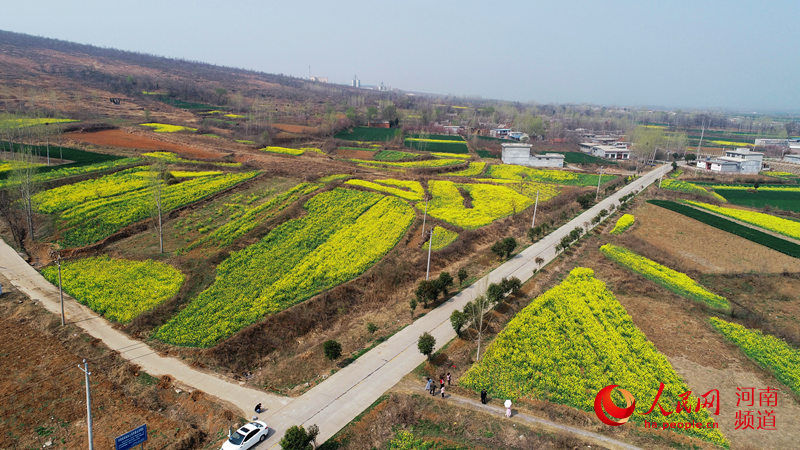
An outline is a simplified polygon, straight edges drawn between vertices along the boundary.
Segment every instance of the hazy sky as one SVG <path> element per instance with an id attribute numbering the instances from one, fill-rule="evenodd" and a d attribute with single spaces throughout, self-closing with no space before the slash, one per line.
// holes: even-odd
<path id="1" fill-rule="evenodd" d="M 552 1 L 314 1 L 116 1 L 112 0 L 76 2 L 38 0 L 3 2 L 0 29 L 96 45 L 297 76 L 307 76 L 309 64 L 313 75 L 326 76 L 333 82 L 348 83 L 356 73 L 365 85 L 383 83 L 401 89 L 522 101 L 700 108 L 725 108 L 749 111 L 800 110 L 800 0 Z"/>

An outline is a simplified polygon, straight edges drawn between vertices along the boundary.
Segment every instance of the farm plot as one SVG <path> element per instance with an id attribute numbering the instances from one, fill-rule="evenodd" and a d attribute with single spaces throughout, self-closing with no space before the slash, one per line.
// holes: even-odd
<path id="1" fill-rule="evenodd" d="M 412 133 L 407 135 L 407 139 L 414 139 L 436 141 L 445 141 L 464 142 L 464 139 L 460 135 L 440 134 L 428 134 Z"/>
<path id="2" fill-rule="evenodd" d="M 740 347 L 745 354 L 759 365 L 769 371 L 780 381 L 792 390 L 795 394 L 800 395 L 800 350 L 791 347 L 784 341 L 773 336 L 764 334 L 758 330 L 749 329 L 737 324 L 725 321 L 715 317 L 709 318 L 713 327 L 733 343 Z"/>
<path id="3" fill-rule="evenodd" d="M 141 154 L 144 156 L 157 159 L 162 160 L 168 163 L 181 164 L 203 164 L 212 165 L 220 167 L 241 167 L 242 163 L 238 162 L 220 162 L 208 161 L 194 160 L 182 158 L 171 152 L 159 151 L 157 152 L 150 152 Z"/>
<path id="4" fill-rule="evenodd" d="M 663 189 L 700 195 L 713 197 L 725 203 L 726 199 L 715 192 L 709 191 L 705 188 L 699 185 L 684 181 L 668 178 L 662 181 L 660 187 Z"/>
<path id="5" fill-rule="evenodd" d="M 729 220 L 691 207 L 687 205 L 664 200 L 648 200 L 649 203 L 674 211 L 719 229 L 736 235 L 796 258 L 800 258 L 800 245 L 790 242 L 786 240 L 734 222 Z"/>
<path id="6" fill-rule="evenodd" d="M 462 154 L 467 154 L 469 152 L 467 145 L 463 140 L 437 139 L 413 138 L 406 138 L 403 144 L 407 147 L 422 151 L 438 152 Z"/>
<path id="7" fill-rule="evenodd" d="M 463 170 L 449 173 L 446 175 L 451 176 L 476 177 L 482 174 L 485 169 L 487 162 L 470 162 L 468 168 Z"/>
<path id="8" fill-rule="evenodd" d="M 521 211 L 533 204 L 533 200 L 527 196 L 521 194 L 506 186 L 480 183 L 455 183 L 451 181 L 433 180 L 429 182 L 429 190 L 432 196 L 428 208 L 428 215 L 466 229 L 474 229 L 486 225 L 498 219 Z M 464 190 L 471 198 L 471 207 L 466 207 L 464 198 L 458 188 Z M 421 210 L 425 207 L 423 203 L 417 203 L 417 208 Z M 545 201 L 551 197 L 544 198 L 540 197 L 540 201 Z"/>
<path id="9" fill-rule="evenodd" d="M 751 188 L 740 186 L 714 185 L 712 187 L 716 193 L 725 198 L 729 203 L 742 206 L 747 206 L 760 209 L 768 206 L 788 211 L 800 212 L 800 187 L 791 186 L 779 187 L 763 186 L 756 190 Z"/>
<path id="10" fill-rule="evenodd" d="M 87 180 L 58 187 L 34 194 L 32 200 L 38 212 L 50 214 L 63 211 L 89 201 L 101 198 L 110 197 L 144 188 L 151 184 L 155 175 L 148 167 L 134 167 L 95 179 Z"/>
<path id="11" fill-rule="evenodd" d="M 15 128 L 23 128 L 32 126 L 65 123 L 78 122 L 78 120 L 62 118 L 36 118 L 13 115 L 14 114 L 0 114 L 0 129 Z"/>
<path id="12" fill-rule="evenodd" d="M 726 298 L 709 291 L 688 276 L 635 253 L 623 247 L 606 244 L 599 248 L 602 253 L 610 259 L 671 291 L 688 298 L 695 300 L 712 308 L 723 311 L 730 310 L 730 304 Z"/>
<path id="13" fill-rule="evenodd" d="M 167 343 L 185 346 L 209 347 L 269 314 L 273 314 L 305 300 L 318 293 L 356 277 L 377 261 L 399 241 L 415 217 L 413 210 L 403 200 L 374 193 L 338 188 L 317 195 L 305 203 L 308 215 L 284 223 L 275 228 L 259 242 L 232 254 L 218 266 L 215 282 L 194 299 L 180 312 L 156 332 L 155 337 Z"/>
<path id="14" fill-rule="evenodd" d="M 226 222 L 212 231 L 206 233 L 186 247 L 190 249 L 206 244 L 211 244 L 221 247 L 228 245 L 251 230 L 264 221 L 273 216 L 293 203 L 303 196 L 312 193 L 321 187 L 322 183 L 301 183 L 291 189 L 268 200 L 258 205 L 245 207 L 232 214 Z"/>
<path id="15" fill-rule="evenodd" d="M 103 177 L 99 180 L 89 180 L 64 187 L 69 195 L 60 200 L 51 190 L 40 193 L 41 198 L 49 200 L 46 208 L 57 213 L 56 223 L 59 229 L 59 242 L 66 247 L 75 247 L 90 244 L 111 235 L 126 226 L 151 216 L 153 207 L 153 194 L 149 188 L 136 188 L 139 184 L 133 180 L 127 185 L 130 189 L 121 191 L 112 196 L 104 196 L 93 187 L 99 183 L 104 184 Z M 178 183 L 170 184 L 163 183 L 161 194 L 162 210 L 166 212 L 201 199 L 256 176 L 258 172 L 243 172 L 212 176 L 192 177 Z M 134 177 L 139 173 L 143 174 L 147 172 L 133 172 Z M 84 199 L 79 203 L 75 203 L 78 198 Z"/>
<path id="16" fill-rule="evenodd" d="M 623 214 L 617 221 L 614 228 L 609 232 L 612 234 L 620 234 L 624 232 L 633 225 L 635 221 L 635 217 L 631 214 Z"/>
<path id="17" fill-rule="evenodd" d="M 721 207 L 700 202 L 687 201 L 689 204 L 744 222 L 800 240 L 800 222 L 782 218 L 767 214 L 751 211 L 733 208 Z"/>
<path id="18" fill-rule="evenodd" d="M 175 125 L 159 123 L 143 123 L 139 126 L 142 126 L 152 128 L 154 132 L 159 133 L 172 133 L 185 131 L 192 132 L 196 132 L 198 129 L 190 127 Z"/>
<path id="19" fill-rule="evenodd" d="M 394 128 L 380 128 L 360 127 L 356 127 L 349 131 L 345 131 L 338 133 L 334 136 L 337 139 L 356 141 L 380 141 L 385 142 L 393 139 L 400 134 L 400 129 Z"/>
<path id="20" fill-rule="evenodd" d="M 62 262 L 62 283 L 65 291 L 81 303 L 110 320 L 121 323 L 127 323 L 140 314 L 175 296 L 184 281 L 184 276 L 180 271 L 165 263 L 150 260 L 138 261 L 119 259 L 112 259 L 106 256 L 101 256 Z M 52 283 L 58 283 L 58 269 L 54 264 L 43 269 L 42 274 Z"/>
<path id="21" fill-rule="evenodd" d="M 36 168 L 44 166 L 44 164 L 36 163 L 28 163 L 20 161 L 8 161 L 0 160 L 0 173 L 21 169 L 23 168 L 36 167 Z"/>
<path id="22" fill-rule="evenodd" d="M 635 412 L 631 418 L 634 423 L 652 419 L 645 415 L 657 393 L 661 382 L 665 385 L 658 403 L 673 411 L 680 394 L 690 390 L 673 368 L 665 356 L 660 353 L 634 323 L 626 311 L 603 282 L 595 278 L 592 269 L 576 268 L 558 285 L 536 298 L 510 321 L 488 348 L 481 360 L 459 379 L 459 384 L 476 391 L 486 389 L 494 398 L 534 398 L 564 404 L 586 411 L 593 411 L 596 394 L 607 385 L 616 384 L 629 391 L 637 399 Z M 698 411 L 673 413 L 669 420 L 708 423 L 713 421 L 707 410 L 702 408 Z M 728 443 L 718 429 L 694 428 L 684 432 L 721 445 Z M 690 397 L 690 405 L 698 401 Z"/>
<path id="23" fill-rule="evenodd" d="M 620 242 L 624 244 L 630 239 L 630 248 L 636 249 L 643 254 L 650 254 L 647 247 L 652 247 L 652 256 L 663 255 L 662 260 L 682 271 L 695 271 L 708 274 L 730 274 L 751 272 L 771 273 L 796 272 L 797 263 L 796 259 L 730 233 L 722 233 L 708 225 L 670 210 L 647 203 L 635 209 L 636 220 L 639 224 L 620 237 Z M 646 247 L 639 246 L 637 242 L 645 243 Z M 726 292 L 718 289 L 713 292 Z M 713 239 L 707 238 L 714 235 Z"/>
<path id="24" fill-rule="evenodd" d="M 369 166 L 378 167 L 383 167 L 407 169 L 420 168 L 432 168 L 452 166 L 464 163 L 464 160 L 455 158 L 449 159 L 446 158 L 442 159 L 436 159 L 416 161 L 377 161 L 373 160 L 351 159 L 351 161 Z"/>
<path id="25" fill-rule="evenodd" d="M 425 193 L 420 183 L 416 181 L 391 179 L 381 179 L 374 182 L 358 179 L 352 179 L 345 182 L 345 184 L 364 187 L 385 193 L 394 195 L 407 200 L 414 201 L 422 200 Z"/>
<path id="26" fill-rule="evenodd" d="M 433 239 L 428 239 L 423 248 L 427 250 L 428 248 L 432 246 L 431 250 L 435 251 L 443 249 L 455 241 L 458 237 L 458 233 L 436 225 L 433 229 Z"/>
<path id="27" fill-rule="evenodd" d="M 566 185 L 590 186 L 598 184 L 599 175 L 572 172 L 560 170 L 540 169 L 535 169 L 522 166 L 501 164 L 489 166 L 487 173 L 490 178 L 524 181 L 528 181 Z M 617 177 L 613 175 L 602 175 L 601 183 L 616 179 Z"/>
<path id="28" fill-rule="evenodd" d="M 419 157 L 420 155 L 412 153 L 400 151 L 392 150 L 380 150 L 374 155 L 374 159 L 378 161 L 400 161 L 414 159 Z"/>

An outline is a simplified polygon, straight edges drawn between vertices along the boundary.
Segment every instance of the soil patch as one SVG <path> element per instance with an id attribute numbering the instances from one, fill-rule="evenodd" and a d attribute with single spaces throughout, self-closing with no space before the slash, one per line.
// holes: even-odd
<path id="1" fill-rule="evenodd" d="M 708 273 L 780 273 L 786 271 L 797 271 L 800 264 L 797 259 L 686 217 L 674 212 L 647 203 L 636 210 L 636 224 L 631 234 L 668 254 L 670 258 L 680 262 L 681 266 L 687 269 Z"/>
<path id="2" fill-rule="evenodd" d="M 303 134 L 313 134 L 319 131 L 317 127 L 305 126 L 301 125 L 276 123 L 271 125 L 272 127 L 279 130 L 290 133 Z"/>
<path id="3" fill-rule="evenodd" d="M 173 385 L 168 376 L 161 379 L 152 377 L 107 350 L 99 341 L 84 334 L 74 324 L 61 327 L 57 318 L 15 290 L 3 294 L 0 304 L 0 362 L 7 372 L 0 380 L 0 414 L 3 431 L 0 435 L 0 448 L 43 448 L 49 440 L 54 448 L 87 448 L 84 374 L 77 368 L 83 358 L 90 361 L 94 443 L 99 448 L 112 448 L 115 436 L 144 423 L 148 424 L 149 446 L 160 448 L 198 448 L 220 442 L 228 425 L 235 425 L 239 418 L 226 408 L 212 402 L 199 391 L 190 392 Z M 4 287 L 11 286 L 1 276 Z"/>
<path id="4" fill-rule="evenodd" d="M 100 146 L 125 148 L 152 151 L 172 151 L 186 157 L 207 158 L 217 158 L 223 155 L 219 153 L 186 145 L 169 142 L 156 139 L 142 135 L 130 133 L 121 129 L 116 129 L 112 130 L 106 130 L 88 133 L 82 133 L 76 132 L 63 134 L 65 138 L 79 142 L 88 143 Z"/>
<path id="5" fill-rule="evenodd" d="M 349 158 L 364 159 L 372 159 L 375 154 L 375 151 L 362 150 L 346 149 L 340 148 L 335 151 L 335 155 L 339 157 Z"/>

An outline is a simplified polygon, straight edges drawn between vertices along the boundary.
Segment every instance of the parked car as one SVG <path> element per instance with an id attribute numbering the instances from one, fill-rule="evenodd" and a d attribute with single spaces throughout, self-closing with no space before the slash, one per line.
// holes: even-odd
<path id="1" fill-rule="evenodd" d="M 222 445 L 221 450 L 246 450 L 267 439 L 269 433 L 269 429 L 265 422 L 261 421 L 254 421 L 243 426 L 231 434 L 226 442 Z"/>

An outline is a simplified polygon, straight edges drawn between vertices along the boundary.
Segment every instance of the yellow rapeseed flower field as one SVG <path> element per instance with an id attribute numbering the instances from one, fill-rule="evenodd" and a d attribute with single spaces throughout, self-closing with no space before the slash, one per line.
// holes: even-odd
<path id="1" fill-rule="evenodd" d="M 714 421 L 705 408 L 695 412 L 674 412 L 680 394 L 690 390 L 668 361 L 636 326 L 622 306 L 602 281 L 595 279 L 592 269 L 575 267 L 561 283 L 533 300 L 509 322 L 487 349 L 481 360 L 472 366 L 459 380 L 460 385 L 476 391 L 486 389 L 493 397 L 515 399 L 522 397 L 537 399 L 563 404 L 586 411 L 592 411 L 596 394 L 607 385 L 616 384 L 632 393 L 636 400 L 636 411 L 630 419 L 635 422 L 666 420 L 657 409 L 649 416 L 643 415 L 650 407 L 662 382 L 665 386 L 659 402 L 666 410 L 673 411 L 669 421 L 706 423 Z M 684 432 L 720 445 L 728 444 L 718 429 L 693 429 Z M 689 402 L 695 406 L 697 397 L 691 396 Z"/>
<path id="2" fill-rule="evenodd" d="M 278 312 L 323 291 L 356 277 L 385 255 L 400 240 L 415 217 L 412 207 L 399 198 L 351 189 L 337 188 L 316 195 L 305 204 L 307 215 L 280 224 L 258 242 L 232 254 L 217 267 L 215 281 L 155 333 L 156 338 L 175 345 L 209 347 L 269 314 Z"/>
<path id="3" fill-rule="evenodd" d="M 634 224 L 636 218 L 631 214 L 623 214 L 617 221 L 614 228 L 609 232 L 612 234 L 621 234 Z"/>
<path id="4" fill-rule="evenodd" d="M 800 240 L 800 222 L 773 216 L 773 215 L 741 209 L 726 207 L 721 207 L 706 203 L 691 201 L 687 201 L 689 204 L 744 222 L 796 239 Z"/>
<path id="5" fill-rule="evenodd" d="M 127 323 L 142 313 L 175 296 L 184 281 L 184 275 L 172 266 L 164 263 L 150 260 L 138 261 L 110 258 L 106 256 L 100 256 L 62 262 L 62 283 L 65 291 L 81 303 L 86 305 L 94 311 L 115 322 Z M 53 284 L 58 283 L 58 268 L 54 264 L 43 269 L 42 274 Z"/>

